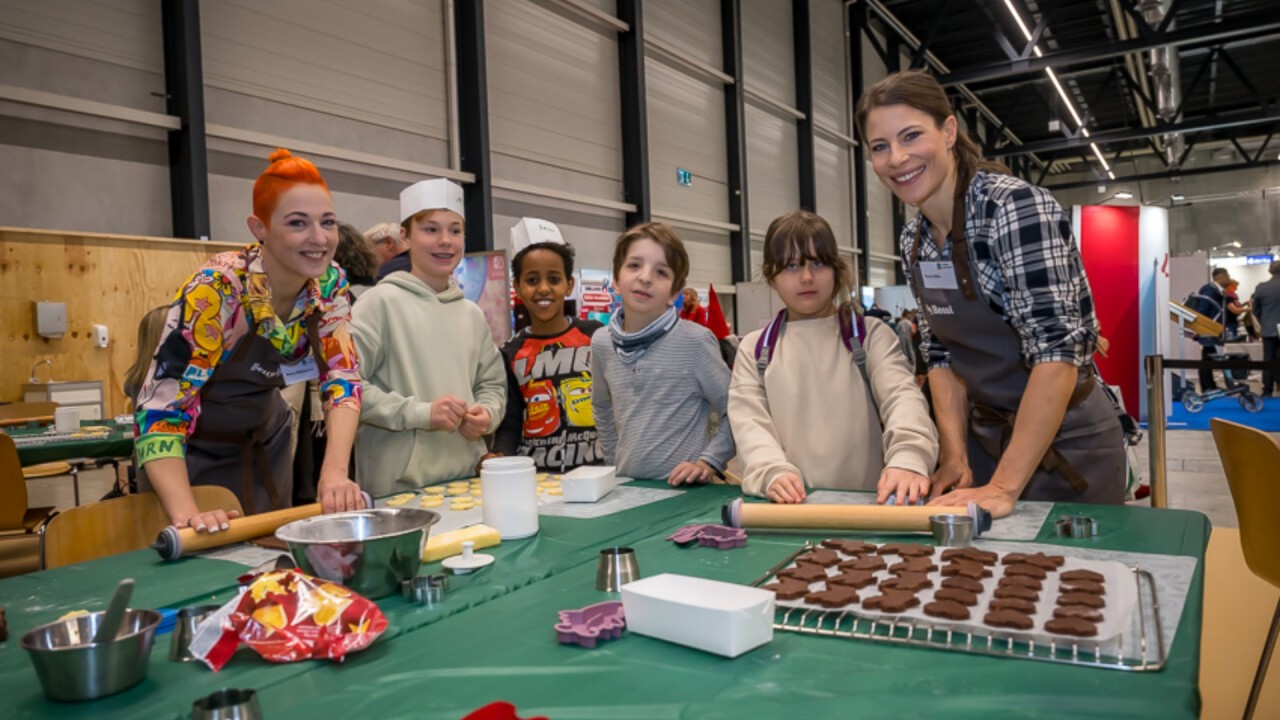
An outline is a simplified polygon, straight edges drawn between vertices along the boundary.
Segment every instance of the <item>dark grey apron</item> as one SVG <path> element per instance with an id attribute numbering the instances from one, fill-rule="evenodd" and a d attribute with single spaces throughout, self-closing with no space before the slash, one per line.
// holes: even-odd
<path id="1" fill-rule="evenodd" d="M 279 392 L 285 385 L 282 368 L 284 358 L 268 339 L 258 334 L 250 313 L 246 307 L 249 332 L 237 344 L 229 357 L 220 364 L 200 391 L 201 411 L 195 430 L 187 441 L 186 462 L 191 485 L 219 485 L 237 494 L 247 514 L 287 507 L 292 501 L 291 421 L 289 407 Z M 312 313 L 306 320 L 307 340 L 319 367 L 325 367 L 318 335 L 319 313 Z"/>
<path id="2" fill-rule="evenodd" d="M 1011 437 L 1015 417 L 1030 378 L 1030 369 L 1021 354 L 1020 337 L 1011 325 L 995 313 L 975 288 L 965 228 L 965 199 L 969 182 L 959 183 L 949 240 L 958 289 L 925 288 L 920 269 L 920 222 L 909 262 L 913 290 L 932 332 L 950 352 L 952 369 L 965 383 L 970 404 L 968 455 L 976 486 L 988 484 Z M 1123 503 L 1127 469 L 1121 429 L 1113 409 L 1103 392 L 1092 392 L 1096 383 L 1091 364 L 1081 372 L 1058 433 L 1019 499 L 1107 504 Z"/>

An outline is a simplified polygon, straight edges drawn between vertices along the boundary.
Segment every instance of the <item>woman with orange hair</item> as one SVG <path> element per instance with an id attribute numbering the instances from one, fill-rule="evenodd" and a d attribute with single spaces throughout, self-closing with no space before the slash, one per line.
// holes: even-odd
<path id="1" fill-rule="evenodd" d="M 347 280 L 333 260 L 338 241 L 338 223 L 327 186 L 313 163 L 279 149 L 270 155 L 270 165 L 255 183 L 248 229 L 257 241 L 242 250 L 217 254 L 189 278 L 177 295 L 137 399 L 138 436 L 134 453 L 173 524 L 203 532 L 225 530 L 234 510 L 198 511 L 191 490 L 191 485 L 221 485 L 235 492 L 250 514 L 290 504 L 292 486 L 289 409 L 278 391 L 288 384 L 316 379 L 320 382 L 329 441 L 318 481 L 317 495 L 326 513 L 362 507 L 359 487 L 349 479 L 349 459 L 360 412 L 361 384 L 350 329 L 350 299 Z"/>

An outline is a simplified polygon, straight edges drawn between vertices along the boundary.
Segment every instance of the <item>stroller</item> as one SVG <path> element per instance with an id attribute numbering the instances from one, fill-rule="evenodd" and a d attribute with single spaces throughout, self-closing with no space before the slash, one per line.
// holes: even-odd
<path id="1" fill-rule="evenodd" d="M 1181 400 L 1184 407 L 1188 412 L 1197 413 L 1201 411 L 1206 403 L 1221 398 L 1236 397 L 1240 405 L 1247 411 L 1253 413 L 1261 411 L 1263 407 L 1263 400 L 1251 391 L 1245 381 L 1251 375 L 1249 370 L 1240 370 L 1224 369 L 1223 373 L 1227 388 L 1221 388 L 1202 393 L 1188 389 L 1184 391 Z M 1248 361 L 1251 357 L 1246 353 L 1219 353 L 1210 355 L 1209 359 L 1215 361 L 1240 360 Z"/>

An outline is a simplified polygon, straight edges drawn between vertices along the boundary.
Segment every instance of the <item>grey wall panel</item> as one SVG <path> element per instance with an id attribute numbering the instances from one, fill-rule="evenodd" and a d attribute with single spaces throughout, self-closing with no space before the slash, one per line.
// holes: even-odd
<path id="1" fill-rule="evenodd" d="M 0 165 L 6 171 L 0 175 L 0 225 L 74 231 L 141 235 L 165 237 L 170 235 L 170 215 L 167 166 L 164 161 L 166 144 L 163 138 L 148 140 L 45 125 L 39 129 L 43 136 L 67 134 L 68 149 L 87 141 L 99 146 L 112 146 L 116 152 L 91 155 L 34 147 L 0 144 Z M 11 137 L 12 124 L 0 118 L 0 136 Z"/>
<path id="2" fill-rule="evenodd" d="M 119 64 L 0 38 L 0 82 L 38 91 L 165 114 L 165 85 L 163 71 L 160 67 L 145 69 L 132 65 Z"/>
<path id="3" fill-rule="evenodd" d="M 747 137 L 748 179 L 750 206 L 750 225 L 754 232 L 763 233 L 774 218 L 799 207 L 799 198 L 796 127 L 793 121 L 783 119 L 748 104 L 745 113 Z"/>
<path id="4" fill-rule="evenodd" d="M 94 60 L 150 72 L 163 72 L 163 49 L 161 29 L 161 5 L 153 0 L 44 0 L 40 2 L 29 0 L 0 0 L 0 38 Z"/>
<path id="5" fill-rule="evenodd" d="M 648 36 L 658 39 L 692 57 L 718 69 L 723 67 L 722 48 L 720 26 L 720 0 L 646 0 L 644 7 L 644 29 Z"/>
<path id="6" fill-rule="evenodd" d="M 501 0 L 486 5 L 490 130 L 493 152 L 617 181 L 621 176 L 618 50 L 614 31 L 584 25 L 527 0 Z"/>
<path id="7" fill-rule="evenodd" d="M 721 233 L 678 228 L 677 232 L 684 243 L 690 259 L 690 271 L 687 283 L 700 287 L 713 283 L 718 284 L 723 288 L 732 284 L 731 269 L 728 261 L 729 253 L 729 238 L 727 233 Z"/>
<path id="8" fill-rule="evenodd" d="M 789 104 L 795 103 L 795 68 L 792 38 L 792 3 L 786 0 L 743 0 L 742 9 L 744 71 L 747 87 Z"/>
<path id="9" fill-rule="evenodd" d="M 851 150 L 843 143 L 837 144 L 818 137 L 815 143 L 815 171 L 817 186 L 817 205 L 819 212 L 831 226 L 839 245 L 853 247 L 854 240 L 851 216 L 852 192 L 850 170 Z"/>
<path id="10" fill-rule="evenodd" d="M 356 118 L 303 108 L 241 93 L 205 86 L 206 123 L 316 143 L 390 158 L 447 168 L 449 162 L 448 141 L 386 126 L 371 124 Z M 246 152 L 265 158 L 270 150 L 253 147 Z M 210 143 L 216 142 L 217 138 L 212 136 Z"/>
<path id="11" fill-rule="evenodd" d="M 440 0 L 413 2 L 343 0 L 315 3 L 304 0 L 275 0 L 265 3 L 240 0 L 201 3 L 203 62 L 206 86 L 439 139 L 447 138 L 447 104 L 442 6 Z M 294 134 L 288 124 L 260 131 L 289 136 Z"/>
<path id="12" fill-rule="evenodd" d="M 651 188 L 655 213 L 666 212 L 719 222 L 728 222 L 727 169 L 723 91 L 720 86 L 713 86 L 662 63 L 650 54 L 646 64 Z M 688 169 L 693 175 L 693 184 L 688 186 L 677 185 L 676 168 Z M 727 245 L 723 264 L 728 268 Z"/>
<path id="13" fill-rule="evenodd" d="M 897 255 L 897 239 L 893 235 L 893 222 L 892 195 L 875 174 L 869 149 L 866 154 L 867 207 L 858 217 L 865 217 L 868 223 L 868 237 L 869 247 L 872 252 Z M 887 75 L 884 64 L 868 42 L 863 42 L 862 51 L 865 83 L 868 87 Z M 891 269 L 886 283 L 875 282 L 876 273 L 882 273 L 884 268 L 873 263 L 870 267 L 874 286 L 893 283 L 893 275 Z M 908 220 L 915 215 L 915 209 L 908 207 L 906 215 Z"/>
<path id="14" fill-rule="evenodd" d="M 847 81 L 842 0 L 811 0 L 810 7 L 811 29 L 810 36 L 813 72 L 813 102 L 815 122 L 821 126 L 844 133 L 848 133 L 848 93 L 851 84 Z"/>

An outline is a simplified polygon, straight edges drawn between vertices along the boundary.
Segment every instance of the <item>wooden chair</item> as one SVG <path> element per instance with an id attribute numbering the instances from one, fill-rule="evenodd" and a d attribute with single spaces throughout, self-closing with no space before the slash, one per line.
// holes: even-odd
<path id="1" fill-rule="evenodd" d="M 0 577 L 7 577 L 39 569 L 39 541 L 43 523 L 53 515 L 54 507 L 30 508 L 26 484 L 14 442 L 9 436 L 0 433 Z"/>
<path id="2" fill-rule="evenodd" d="M 171 524 L 156 494 L 144 492 L 85 505 L 62 512 L 49 522 L 42 536 L 40 550 L 41 568 L 49 569 L 149 547 L 163 529 Z M 192 488 L 197 507 L 204 511 L 218 508 L 243 512 L 240 503 L 232 491 L 216 486 L 197 486 Z"/>
<path id="3" fill-rule="evenodd" d="M 17 402 L 0 406 L 0 427 L 22 426 L 31 421 L 47 424 L 54 422 L 54 413 L 60 405 L 50 402 Z"/>
<path id="4" fill-rule="evenodd" d="M 1241 544 L 1246 564 L 1254 574 L 1280 589 L 1280 525 L 1273 517 L 1276 508 L 1280 508 L 1280 480 L 1275 471 L 1280 465 L 1280 443 L 1267 433 L 1235 423 L 1214 418 L 1209 422 L 1220 455 L 1239 521 Z M 1243 717 L 1247 720 L 1254 715 L 1280 629 L 1280 603 L 1277 604 Z"/>

